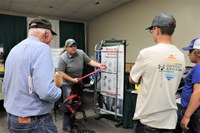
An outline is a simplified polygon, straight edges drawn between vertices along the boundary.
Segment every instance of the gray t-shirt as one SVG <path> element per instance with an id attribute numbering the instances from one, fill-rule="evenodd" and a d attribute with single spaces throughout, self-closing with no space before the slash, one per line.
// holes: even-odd
<path id="1" fill-rule="evenodd" d="M 83 70 L 84 64 L 88 64 L 91 60 L 85 53 L 83 50 L 77 49 L 77 52 L 75 56 L 70 55 L 67 51 L 66 51 L 60 55 L 58 66 L 58 70 L 61 71 L 65 72 L 68 75 L 73 78 L 78 78 L 82 76 L 82 72 Z M 64 79 L 63 85 L 72 85 L 72 83 L 71 82 Z"/>

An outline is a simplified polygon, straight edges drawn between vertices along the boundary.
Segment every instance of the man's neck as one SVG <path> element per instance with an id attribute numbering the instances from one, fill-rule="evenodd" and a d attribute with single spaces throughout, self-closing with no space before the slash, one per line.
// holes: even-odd
<path id="1" fill-rule="evenodd" d="M 165 36 L 161 36 L 157 39 L 157 43 L 171 44 L 173 44 L 172 41 L 172 37 L 171 36 L 167 36 L 163 35 Z"/>
<path id="2" fill-rule="evenodd" d="M 198 59 L 196 63 L 197 64 L 195 65 L 200 64 L 200 59 Z"/>

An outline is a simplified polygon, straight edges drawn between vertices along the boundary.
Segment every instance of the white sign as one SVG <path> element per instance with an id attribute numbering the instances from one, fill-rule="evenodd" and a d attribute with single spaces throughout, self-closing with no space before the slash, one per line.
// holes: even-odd
<path id="1" fill-rule="evenodd" d="M 108 111 L 113 114 L 115 114 L 115 111 L 118 113 L 116 114 L 122 116 L 123 112 L 123 105 L 124 85 L 124 45 L 111 45 L 106 46 L 106 45 L 102 47 L 101 51 L 101 63 L 106 64 L 107 68 L 101 72 L 101 90 L 103 106 L 102 107 L 103 111 Z"/>
<path id="2" fill-rule="evenodd" d="M 53 66 L 53 70 L 54 72 L 55 68 L 58 68 L 58 64 L 59 58 L 60 55 L 63 50 L 63 48 L 53 48 L 51 49 L 52 53 Z"/>

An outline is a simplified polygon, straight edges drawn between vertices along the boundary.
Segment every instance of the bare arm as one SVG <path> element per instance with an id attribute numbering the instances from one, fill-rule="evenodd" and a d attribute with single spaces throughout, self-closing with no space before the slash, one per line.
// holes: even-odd
<path id="1" fill-rule="evenodd" d="M 137 83 L 131 79 L 133 78 L 129 77 L 129 82 L 133 84 Z"/>
<path id="2" fill-rule="evenodd" d="M 195 84 L 194 86 L 194 90 L 190 99 L 190 101 L 185 113 L 184 116 L 181 121 L 181 127 L 186 129 L 190 129 L 188 127 L 188 124 L 190 120 L 190 118 L 192 115 L 200 105 L 200 84 Z"/>
<path id="3" fill-rule="evenodd" d="M 71 81 L 73 83 L 78 83 L 78 79 L 77 78 L 73 78 L 66 74 L 67 73 L 61 72 L 59 72 L 63 75 L 61 76 L 68 81 Z"/>
<path id="4" fill-rule="evenodd" d="M 141 78 L 143 77 L 140 77 L 139 82 L 137 82 L 133 81 L 131 77 L 129 75 L 129 82 L 133 84 L 140 84 Z"/>
<path id="5" fill-rule="evenodd" d="M 101 64 L 93 60 L 92 60 L 87 64 L 94 67 L 98 67 L 102 69 L 105 69 L 106 67 L 106 65 L 102 64 Z"/>

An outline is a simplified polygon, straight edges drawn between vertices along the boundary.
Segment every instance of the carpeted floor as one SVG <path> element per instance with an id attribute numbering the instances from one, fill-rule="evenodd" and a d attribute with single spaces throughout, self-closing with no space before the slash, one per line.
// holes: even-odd
<path id="1" fill-rule="evenodd" d="M 123 126 L 115 127 L 115 125 L 119 123 L 118 122 L 105 118 L 104 117 L 98 120 L 94 119 L 98 117 L 98 116 L 94 111 L 94 97 L 93 92 L 89 91 L 85 91 L 83 95 L 83 104 L 85 112 L 87 117 L 87 121 L 86 122 L 83 118 L 82 113 L 78 112 L 76 118 L 76 125 L 73 131 L 73 133 L 124 133 L 124 132 L 128 133 L 132 133 L 132 129 L 125 129 L 121 127 Z M 1 108 L 0 113 L 0 133 L 8 133 L 6 119 L 6 114 L 5 110 Z M 64 133 L 66 132 L 62 131 L 62 116 L 61 112 L 57 110 L 56 114 L 56 118 L 53 111 L 52 113 L 53 117 L 56 123 L 59 133 Z M 92 131 L 94 132 L 89 132 Z M 2 103 L 1 104 L 2 106 Z"/>

